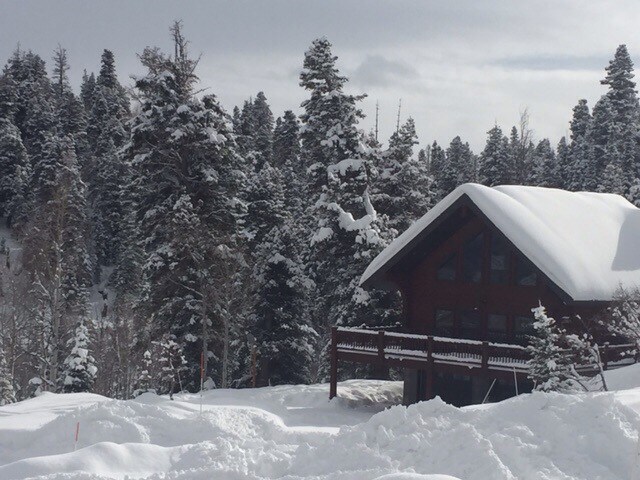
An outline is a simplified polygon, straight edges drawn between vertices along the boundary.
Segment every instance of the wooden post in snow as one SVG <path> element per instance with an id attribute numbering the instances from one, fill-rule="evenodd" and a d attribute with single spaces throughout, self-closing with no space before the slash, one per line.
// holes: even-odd
<path id="1" fill-rule="evenodd" d="M 205 369 L 204 368 L 205 352 L 203 351 L 201 352 L 200 373 L 200 415 L 202 415 L 203 403 L 203 390 Z"/>
<path id="2" fill-rule="evenodd" d="M 331 330 L 330 360 L 330 389 L 329 398 L 331 399 L 337 396 L 337 361 L 338 363 L 337 354 L 337 327 L 333 326 Z"/>
<path id="3" fill-rule="evenodd" d="M 74 451 L 76 451 L 77 447 L 78 440 L 79 438 L 79 434 L 80 422 L 78 421 L 76 425 L 75 436 L 74 447 Z"/>

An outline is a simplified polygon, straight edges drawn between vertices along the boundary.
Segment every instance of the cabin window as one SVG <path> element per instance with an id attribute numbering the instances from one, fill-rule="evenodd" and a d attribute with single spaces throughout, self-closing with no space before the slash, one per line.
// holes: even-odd
<path id="1" fill-rule="evenodd" d="M 493 284 L 506 284 L 508 280 L 508 265 L 509 251 L 506 240 L 499 236 L 494 234 L 492 237 L 491 246 L 490 269 L 490 282 Z"/>
<path id="2" fill-rule="evenodd" d="M 481 281 L 483 252 L 483 243 L 484 235 L 480 233 L 464 245 L 463 252 L 463 277 L 465 282 L 474 283 L 478 283 Z"/>
<path id="3" fill-rule="evenodd" d="M 495 314 L 489 313 L 487 319 L 487 327 L 489 339 L 495 341 L 505 341 L 507 334 L 507 316 L 500 314 Z"/>
<path id="4" fill-rule="evenodd" d="M 513 329 L 516 339 L 524 343 L 528 343 L 529 337 L 535 334 L 535 330 L 533 326 L 534 320 L 533 316 L 516 316 L 514 319 L 514 324 Z"/>
<path id="5" fill-rule="evenodd" d="M 453 336 L 454 332 L 454 312 L 451 310 L 437 309 L 435 316 L 435 323 L 434 334 L 442 336 Z"/>
<path id="6" fill-rule="evenodd" d="M 481 323 L 481 316 L 479 311 L 475 310 L 460 310 L 460 316 L 461 338 L 476 339 L 480 337 Z"/>
<path id="7" fill-rule="evenodd" d="M 537 275 L 535 270 L 532 264 L 527 260 L 522 258 L 518 258 L 517 262 L 516 271 L 516 284 L 522 286 L 535 286 L 537 282 Z"/>
<path id="8" fill-rule="evenodd" d="M 455 280 L 456 272 L 456 262 L 457 254 L 453 253 L 445 259 L 443 263 L 439 267 L 437 271 L 437 280 L 453 281 Z"/>

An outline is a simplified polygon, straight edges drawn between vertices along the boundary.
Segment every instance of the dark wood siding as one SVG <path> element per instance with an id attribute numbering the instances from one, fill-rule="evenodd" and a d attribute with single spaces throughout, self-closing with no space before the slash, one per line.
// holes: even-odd
<path id="1" fill-rule="evenodd" d="M 517 334 L 517 317 L 532 318 L 531 309 L 541 302 L 550 314 L 558 319 L 577 313 L 594 312 L 594 306 L 580 307 L 567 305 L 550 282 L 538 271 L 535 285 L 516 285 L 516 267 L 519 262 L 528 263 L 527 259 L 497 230 L 469 208 L 462 206 L 453 215 L 456 228 L 448 230 L 448 234 L 426 248 L 426 255 L 414 255 L 413 259 L 418 260 L 412 265 L 405 264 L 394 276 L 403 296 L 406 330 L 413 333 L 438 335 L 435 326 L 436 310 L 454 311 L 454 328 L 451 336 L 462 338 L 471 337 L 481 340 L 491 340 L 522 343 L 523 337 Z M 490 281 L 491 259 L 491 242 L 493 236 L 499 236 L 507 245 L 508 253 L 507 278 L 504 284 L 495 284 Z M 481 280 L 477 283 L 470 283 L 464 276 L 465 261 L 463 252 L 465 245 L 482 234 Z M 456 274 L 454 280 L 438 279 L 438 268 L 455 255 Z M 488 329 L 489 314 L 506 316 L 506 331 L 502 334 Z M 463 327 L 463 319 L 472 317 L 479 322 L 477 330 L 471 333 Z"/>

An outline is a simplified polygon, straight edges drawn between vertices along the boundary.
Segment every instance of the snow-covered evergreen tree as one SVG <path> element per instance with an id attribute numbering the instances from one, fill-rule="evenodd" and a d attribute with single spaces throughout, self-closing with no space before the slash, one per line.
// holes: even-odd
<path id="1" fill-rule="evenodd" d="M 95 360 L 90 352 L 90 345 L 89 332 L 85 323 L 82 319 L 75 328 L 74 336 L 68 341 L 68 345 L 70 352 L 64 361 L 64 366 L 61 374 L 62 390 L 66 393 L 91 391 L 98 370 L 95 364 Z"/>
<path id="2" fill-rule="evenodd" d="M 189 388 L 197 388 L 200 352 L 204 349 L 223 348 L 215 343 L 223 337 L 210 330 L 211 321 L 234 314 L 226 310 L 218 311 L 217 294 L 221 288 L 213 282 L 219 268 L 216 250 L 232 243 L 236 231 L 237 189 L 240 181 L 239 164 L 229 118 L 212 94 L 197 99 L 195 70 L 197 61 L 189 57 L 180 24 L 176 23 L 171 30 L 176 54 L 168 57 L 155 48 L 147 48 L 140 57 L 148 73 L 135 81 L 140 104 L 139 112 L 130 123 L 132 136 L 125 152 L 134 170 L 134 190 L 137 194 L 137 217 L 141 242 L 144 248 L 144 289 L 139 311 L 147 320 L 151 340 L 169 332 L 185 343 L 185 353 L 190 369 L 184 385 Z"/>
<path id="3" fill-rule="evenodd" d="M 164 334 L 160 340 L 155 342 L 156 350 L 156 357 L 159 364 L 159 384 L 158 393 L 168 393 L 171 399 L 173 399 L 173 394 L 183 390 L 185 386 L 185 376 L 188 372 L 187 363 L 183 350 L 184 346 L 178 342 L 175 336 L 170 334 Z"/>
<path id="4" fill-rule="evenodd" d="M 15 391 L 13 384 L 13 375 L 8 367 L 3 349 L 0 346 L 0 406 L 1 406 L 16 402 Z"/>
<path id="5" fill-rule="evenodd" d="M 27 185 L 30 173 L 30 162 L 18 130 L 9 119 L 0 119 L 0 216 L 6 217 L 8 225 L 18 226 L 24 224 L 27 208 Z"/>
<path id="6" fill-rule="evenodd" d="M 462 141 L 460 137 L 456 136 L 451 142 L 446 151 L 446 160 L 440 163 L 436 178 L 436 182 L 442 196 L 445 196 L 456 188 L 464 183 L 471 182 L 475 178 L 474 158 L 468 143 Z"/>
<path id="7" fill-rule="evenodd" d="M 446 164 L 447 160 L 445 151 L 441 148 L 435 140 L 431 146 L 431 152 L 428 172 L 433 179 L 433 189 L 435 193 L 435 198 L 436 202 L 440 200 L 449 193 L 444 190 L 440 185 L 442 184 L 442 177 L 447 168 Z"/>
<path id="8" fill-rule="evenodd" d="M 568 189 L 568 180 L 571 174 L 572 168 L 570 151 L 570 147 L 567 141 L 566 137 L 562 136 L 556 147 L 557 168 L 558 174 L 558 181 L 557 188 Z"/>
<path id="9" fill-rule="evenodd" d="M 387 225 L 398 233 L 402 233 L 416 220 L 426 213 L 434 204 L 434 198 L 435 194 L 431 189 L 433 181 L 428 173 L 428 164 L 423 160 L 413 158 L 413 148 L 418 142 L 413 119 L 409 118 L 405 124 L 391 136 L 388 149 L 383 153 L 379 166 L 379 171 L 374 183 L 372 191 L 372 201 L 380 213 L 388 218 Z"/>
<path id="10" fill-rule="evenodd" d="M 153 370 L 153 359 L 150 350 L 145 350 L 142 357 L 140 371 L 136 380 L 136 388 L 133 394 L 134 397 L 141 395 L 143 393 L 155 391 L 153 387 L 153 378 L 152 374 Z"/>
<path id="11" fill-rule="evenodd" d="M 515 176 L 513 158 L 510 154 L 508 140 L 503 134 L 499 126 L 495 125 L 492 129 L 487 132 L 487 141 L 484 149 L 479 158 L 479 181 L 483 184 L 489 186 L 512 184 Z"/>
<path id="12" fill-rule="evenodd" d="M 259 247 L 256 256 L 258 260 L 254 268 L 253 279 L 255 286 L 256 305 L 253 310 L 253 319 L 258 348 L 258 385 L 264 385 L 308 383 L 311 378 L 310 369 L 316 340 L 316 331 L 311 327 L 308 305 L 308 294 L 310 290 L 310 283 L 299 255 L 300 246 L 296 233 L 284 224 L 273 228 Z"/>
<path id="13" fill-rule="evenodd" d="M 536 334 L 530 337 L 528 351 L 532 355 L 528 365 L 529 369 L 528 376 L 534 383 L 536 390 L 545 391 L 567 391 L 573 388 L 574 369 L 568 354 L 561 346 L 562 339 L 565 333 L 557 324 L 553 318 L 548 316 L 544 307 L 540 305 L 532 310 L 535 320 L 533 326 Z"/>
<path id="14" fill-rule="evenodd" d="M 308 212 L 314 232 L 311 242 L 309 270 L 316 285 L 315 296 L 312 301 L 315 325 L 321 335 L 327 335 L 330 325 L 359 325 L 363 323 L 384 324 L 395 315 L 390 307 L 388 297 L 377 292 L 365 292 L 357 283 L 366 266 L 390 239 L 390 231 L 371 203 L 369 192 L 372 168 L 356 122 L 363 116 L 356 104 L 362 97 L 350 95 L 343 92 L 347 79 L 339 74 L 329 41 L 325 38 L 315 39 L 305 55 L 304 66 L 300 76 L 301 84 L 310 94 L 310 98 L 303 102 L 302 156 L 309 167 L 309 196 L 312 203 Z"/>
<path id="15" fill-rule="evenodd" d="M 560 187 L 561 181 L 559 171 L 559 166 L 555 151 L 553 149 L 548 139 L 542 139 L 537 145 L 534 152 L 535 178 L 535 184 L 539 186 L 558 188 Z"/>

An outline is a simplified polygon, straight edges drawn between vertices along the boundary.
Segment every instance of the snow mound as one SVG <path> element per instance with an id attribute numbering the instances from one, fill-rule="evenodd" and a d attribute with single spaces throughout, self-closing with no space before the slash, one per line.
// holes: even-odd
<path id="1" fill-rule="evenodd" d="M 381 476 L 376 478 L 375 480 L 460 480 L 447 475 L 426 475 L 411 473 L 398 473 L 396 474 L 390 474 Z"/>
<path id="2" fill-rule="evenodd" d="M 89 394 L 45 395 L 0 409 L 0 480 L 32 479 L 99 480 L 113 479 L 186 480 L 234 479 L 265 480 L 517 480 L 627 480 L 631 475 L 640 424 L 640 388 L 618 392 L 571 395 L 533 393 L 496 404 L 457 409 L 437 399 L 408 407 L 396 406 L 379 411 L 392 400 L 398 401 L 399 382 L 361 381 L 342 382 L 338 391 L 344 398 L 327 401 L 328 385 L 284 386 L 257 389 L 208 391 L 203 396 L 203 414 L 199 414 L 200 395 L 179 394 L 174 401 L 148 393 L 132 401 L 112 400 Z M 73 438 L 76 422 L 80 422 L 80 437 L 75 452 Z M 636 374 L 628 370 L 628 379 Z"/>
<path id="3" fill-rule="evenodd" d="M 411 248 L 421 232 L 463 195 L 467 196 L 510 241 L 520 250 L 544 273 L 574 300 L 609 300 L 620 286 L 631 289 L 640 285 L 640 251 L 637 240 L 640 236 L 640 210 L 619 195 L 587 192 L 571 192 L 543 187 L 511 186 L 488 187 L 476 184 L 464 184 L 453 191 L 394 241 L 372 261 L 361 278 L 361 284 L 367 282 Z"/>

